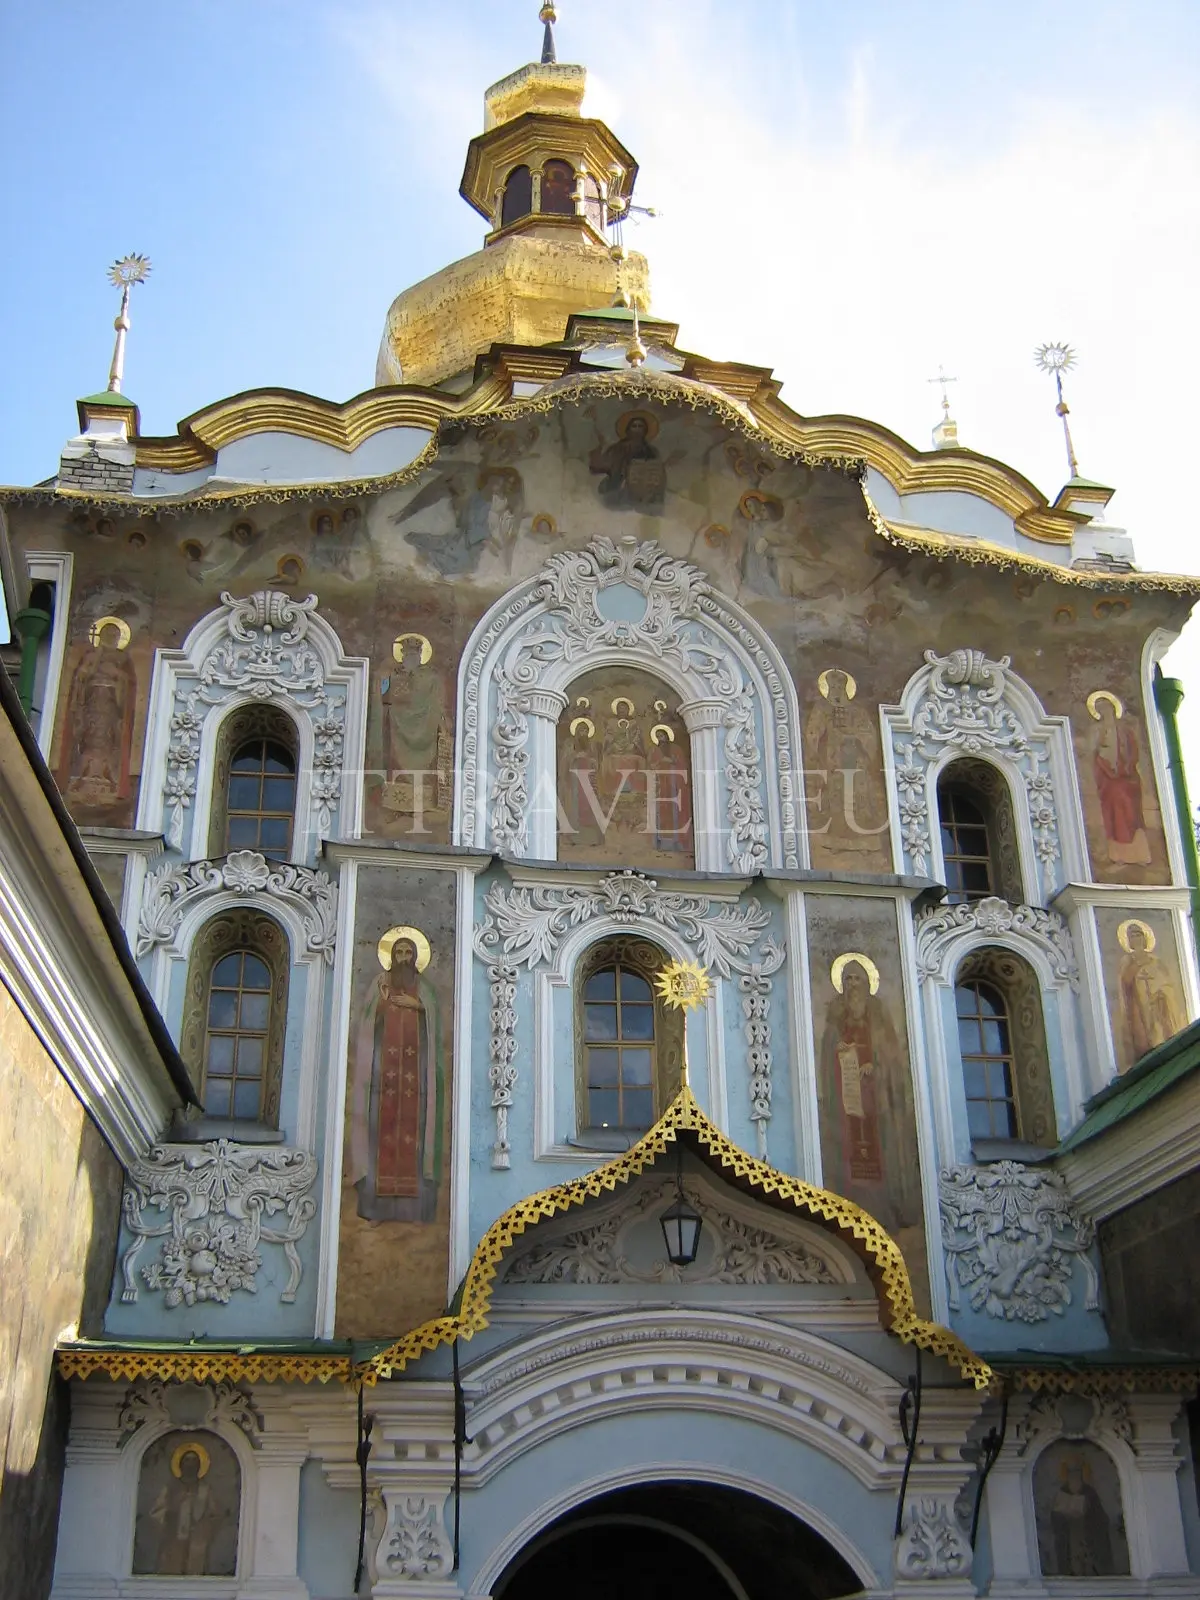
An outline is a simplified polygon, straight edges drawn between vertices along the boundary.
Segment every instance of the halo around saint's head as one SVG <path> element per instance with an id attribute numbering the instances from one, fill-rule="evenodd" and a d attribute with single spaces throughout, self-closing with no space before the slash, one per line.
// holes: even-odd
<path id="1" fill-rule="evenodd" d="M 880 975 L 877 967 L 871 959 L 861 952 L 847 951 L 839 955 L 832 964 L 830 974 L 833 985 L 839 994 L 843 992 L 844 980 L 843 974 L 848 965 L 857 964 L 867 976 L 870 994 L 877 994 L 880 983 Z"/>
<path id="2" fill-rule="evenodd" d="M 431 948 L 427 937 L 417 928 L 410 926 L 396 926 L 388 930 L 379 941 L 377 953 L 380 966 L 390 971 L 393 961 L 393 952 L 396 944 L 406 942 L 412 945 L 415 953 L 415 967 L 418 972 L 424 972 L 431 958 Z"/>
<path id="3" fill-rule="evenodd" d="M 704 968 L 693 962 L 675 961 L 661 969 L 656 978 L 658 993 L 667 1005 L 675 1009 L 689 1010 L 704 1003 L 711 993 L 711 982 Z"/>
<path id="4" fill-rule="evenodd" d="M 170 1458 L 170 1469 L 173 1476 L 178 1479 L 182 1477 L 182 1462 L 189 1455 L 195 1456 L 198 1463 L 198 1477 L 203 1478 L 208 1472 L 211 1464 L 209 1454 L 204 1445 L 198 1441 L 187 1441 L 177 1447 Z"/>

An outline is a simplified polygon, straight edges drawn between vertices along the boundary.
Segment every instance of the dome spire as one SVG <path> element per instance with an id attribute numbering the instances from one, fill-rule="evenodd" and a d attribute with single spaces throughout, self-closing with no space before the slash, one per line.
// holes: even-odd
<path id="1" fill-rule="evenodd" d="M 550 65 L 557 64 L 557 59 L 554 35 L 554 25 L 557 20 L 556 5 L 548 1 L 540 7 L 539 17 L 544 26 L 543 44 L 541 58 L 541 65 Z"/>

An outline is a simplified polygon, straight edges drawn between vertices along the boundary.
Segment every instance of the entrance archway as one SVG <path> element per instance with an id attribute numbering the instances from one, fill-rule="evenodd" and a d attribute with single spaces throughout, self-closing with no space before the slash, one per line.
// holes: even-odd
<path id="1" fill-rule="evenodd" d="M 496 1600 L 559 1600 L 565 1593 L 578 1600 L 675 1600 L 683 1593 L 691 1600 L 775 1600 L 784 1592 L 793 1600 L 829 1600 L 861 1593 L 861 1580 L 822 1536 L 779 1507 L 742 1490 L 701 1483 L 667 1481 L 618 1490 L 584 1503 L 544 1530 L 514 1558 L 492 1590 Z"/>

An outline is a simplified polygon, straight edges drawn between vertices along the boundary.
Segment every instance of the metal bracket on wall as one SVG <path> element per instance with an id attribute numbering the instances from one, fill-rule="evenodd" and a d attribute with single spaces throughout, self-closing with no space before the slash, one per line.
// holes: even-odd
<path id="1" fill-rule="evenodd" d="M 999 1427 L 992 1425 L 981 1441 L 978 1462 L 978 1474 L 970 1532 L 970 1543 L 973 1551 L 975 1547 L 983 1495 L 988 1476 L 1002 1452 L 1007 1428 L 1008 1392 L 1006 1387 L 1001 1393 L 1001 1410 Z"/>
<path id="2" fill-rule="evenodd" d="M 910 1377 L 899 1404 L 899 1424 L 907 1451 L 899 1492 L 894 1531 L 894 1537 L 899 1539 L 903 1526 L 903 1518 L 908 1482 L 918 1440 L 922 1391 L 922 1363 L 920 1346 L 915 1346 L 915 1374 Z"/>

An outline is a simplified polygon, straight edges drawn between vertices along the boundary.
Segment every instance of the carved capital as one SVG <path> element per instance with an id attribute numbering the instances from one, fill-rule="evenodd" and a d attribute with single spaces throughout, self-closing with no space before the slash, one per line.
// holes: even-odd
<path id="1" fill-rule="evenodd" d="M 422 1586 L 445 1581 L 453 1570 L 453 1548 L 443 1521 L 445 1495 L 406 1492 L 384 1486 L 383 1495 L 386 1508 L 386 1521 L 376 1560 L 376 1566 L 381 1578 L 390 1578 L 404 1585 Z"/>
<path id="2" fill-rule="evenodd" d="M 915 1581 L 967 1579 L 971 1572 L 973 1556 L 966 1533 L 956 1517 L 952 1501 L 940 1495 L 918 1495 L 905 1508 L 904 1526 L 895 1546 L 895 1567 L 897 1579 Z"/>

